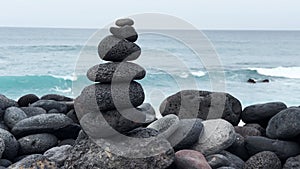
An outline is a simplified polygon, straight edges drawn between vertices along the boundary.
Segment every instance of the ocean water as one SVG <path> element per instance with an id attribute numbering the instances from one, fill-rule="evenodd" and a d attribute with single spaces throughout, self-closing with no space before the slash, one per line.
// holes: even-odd
<path id="1" fill-rule="evenodd" d="M 33 93 L 39 96 L 50 93 L 55 93 L 75 97 L 79 94 L 83 87 L 92 83 L 87 80 L 84 71 L 78 71 L 77 67 L 82 63 L 80 59 L 87 51 L 93 59 L 99 60 L 97 54 L 97 46 L 86 47 L 86 43 L 96 30 L 90 29 L 62 29 L 28 28 L 0 28 L 0 93 L 16 100 L 24 94 Z M 300 92 L 299 88 L 300 80 L 300 31 L 203 31 L 214 47 L 222 67 L 221 71 L 224 75 L 224 86 L 221 91 L 228 92 L 240 100 L 244 106 L 272 101 L 283 101 L 289 106 L 300 106 Z M 137 62 L 147 70 L 146 78 L 140 81 L 146 93 L 146 101 L 152 103 L 156 109 L 164 98 L 183 89 L 215 90 L 212 83 L 219 83 L 212 80 L 210 75 L 205 66 L 186 45 L 175 39 L 161 35 L 151 33 L 141 34 L 137 43 L 142 49 L 142 54 Z M 271 83 L 264 83 L 250 84 L 246 82 L 250 77 L 258 80 L 269 79 Z M 179 34 L 183 34 L 192 39 L 194 31 L 177 30 Z M 94 60 L 91 64 L 98 64 Z M 86 66 L 85 71 L 90 67 Z M 194 39 L 196 44 L 198 39 Z"/>

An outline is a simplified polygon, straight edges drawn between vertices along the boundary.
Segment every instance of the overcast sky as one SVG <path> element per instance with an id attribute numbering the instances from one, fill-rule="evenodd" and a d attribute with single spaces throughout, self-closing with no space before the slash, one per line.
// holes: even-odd
<path id="1" fill-rule="evenodd" d="M 35 27 L 57 27 L 80 28 L 100 28 L 118 18 L 135 14 L 150 12 L 169 14 L 183 19 L 191 23 L 199 29 L 263 29 L 300 30 L 300 0 L 116 0 L 105 1 L 99 0 L 0 0 L 0 26 Z"/>

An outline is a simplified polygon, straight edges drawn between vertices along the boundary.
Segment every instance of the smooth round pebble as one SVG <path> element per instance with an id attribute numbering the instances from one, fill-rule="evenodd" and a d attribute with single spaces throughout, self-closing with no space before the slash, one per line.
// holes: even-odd
<path id="1" fill-rule="evenodd" d="M 146 73 L 145 69 L 138 65 L 134 63 L 126 62 L 110 62 L 101 64 L 92 67 L 88 70 L 87 75 L 88 79 L 95 82 L 107 83 L 116 82 L 130 82 L 133 80 L 143 79 L 145 77 Z"/>
<path id="2" fill-rule="evenodd" d="M 1 137 L 4 141 L 5 147 L 4 153 L 3 151 L 2 158 L 4 158 L 10 160 L 14 159 L 15 156 L 16 158 L 18 151 L 19 147 L 19 143 L 18 142 L 13 135 L 9 132 L 3 129 L 0 129 L 0 139 Z"/>
<path id="3" fill-rule="evenodd" d="M 211 169 L 211 168 L 207 162 L 204 156 L 199 152 L 191 150 L 181 150 L 175 153 L 175 164 L 177 169 Z"/>
<path id="4" fill-rule="evenodd" d="M 187 149 L 189 148 L 197 142 L 203 131 L 203 127 L 202 120 L 197 118 L 195 119 L 181 119 L 179 122 L 178 128 L 177 129 L 168 139 L 168 140 L 171 144 L 175 150 Z"/>
<path id="5" fill-rule="evenodd" d="M 200 152 L 206 156 L 209 155 L 218 153 L 225 149 L 229 147 L 235 142 L 236 138 L 236 136 L 233 125 L 226 121 L 227 120 L 219 119 L 216 119 L 212 120 L 207 120 L 202 122 L 204 126 L 204 130 L 202 135 L 200 136 L 198 142 L 191 148 Z"/>
<path id="6" fill-rule="evenodd" d="M 69 154 L 72 147 L 73 146 L 67 145 L 62 145 L 64 146 L 54 147 L 46 151 L 43 155 L 50 160 L 54 161 L 55 162 L 56 162 L 59 167 L 63 165 L 65 160 L 66 160 Z"/>
<path id="7" fill-rule="evenodd" d="M 257 168 L 266 169 L 281 169 L 281 162 L 279 158 L 277 157 L 275 153 L 268 151 L 265 151 L 258 153 L 248 159 L 245 163 L 243 169 L 259 169 Z"/>
<path id="8" fill-rule="evenodd" d="M 21 107 L 21 108 L 25 113 L 27 116 L 28 117 L 37 116 L 35 115 L 45 114 L 47 113 L 46 110 L 42 109 L 44 108 L 38 107 Z"/>
<path id="9" fill-rule="evenodd" d="M 128 18 L 124 18 L 116 20 L 115 24 L 120 27 L 127 26 L 125 25 L 131 26 L 135 23 L 134 22 L 132 19 Z"/>
<path id="10" fill-rule="evenodd" d="M 141 48 L 136 44 L 132 42 L 130 42 L 124 39 L 121 39 L 115 36 L 111 35 L 103 39 L 99 44 L 98 49 L 98 53 L 101 59 L 105 60 L 106 61 L 111 61 L 115 62 L 128 61 L 136 60 L 141 54 Z"/>
<path id="11" fill-rule="evenodd" d="M 208 163 L 212 168 L 212 169 L 216 169 L 220 167 L 222 167 L 229 166 L 230 164 L 229 160 L 224 155 L 220 154 L 212 154 L 214 155 L 210 155 L 206 157 L 206 159 Z"/>
<path id="12" fill-rule="evenodd" d="M 288 158 L 285 163 L 283 167 L 283 169 L 299 169 L 300 167 L 300 155 L 297 156 Z"/>
<path id="13" fill-rule="evenodd" d="M 121 39 L 125 39 L 131 42 L 135 42 L 138 38 L 138 35 L 135 29 L 131 26 L 125 25 L 127 26 L 124 26 L 120 28 L 116 27 L 112 27 L 110 28 L 110 32 L 115 36 Z"/>
<path id="14" fill-rule="evenodd" d="M 19 98 L 18 101 L 18 105 L 21 107 L 26 107 L 31 104 L 39 100 L 39 97 L 34 94 L 28 94 L 26 95 L 25 95 Z"/>
<path id="15" fill-rule="evenodd" d="M 273 117 L 270 120 L 266 130 L 266 134 L 269 138 L 284 139 L 289 139 L 294 138 L 298 136 L 300 136 L 300 108 L 289 108 L 280 112 Z"/>
<path id="16" fill-rule="evenodd" d="M 10 128 L 13 128 L 14 125 L 20 121 L 27 118 L 27 116 L 25 112 L 21 109 L 17 107 L 10 107 L 6 109 L 4 116 L 4 121 L 6 125 Z"/>
<path id="17" fill-rule="evenodd" d="M 147 128 L 151 128 L 157 130 L 164 138 L 168 138 L 169 137 L 176 131 L 179 126 L 179 118 L 175 115 L 171 114 L 166 116 L 165 116 L 155 121 L 149 125 L 148 126 Z"/>

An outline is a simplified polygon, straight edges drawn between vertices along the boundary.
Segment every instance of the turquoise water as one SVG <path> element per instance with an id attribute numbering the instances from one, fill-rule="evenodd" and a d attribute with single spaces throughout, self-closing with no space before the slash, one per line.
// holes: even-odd
<path id="1" fill-rule="evenodd" d="M 219 56 L 224 69 L 226 84 L 225 91 L 230 93 L 239 99 L 243 105 L 272 101 L 282 101 L 291 106 L 296 105 L 300 105 L 300 92 L 299 88 L 300 80 L 300 64 L 299 60 L 300 50 L 300 32 L 296 31 L 204 31 L 214 46 Z M 34 93 L 40 96 L 49 93 L 56 93 L 74 97 L 78 94 L 73 89 L 73 84 L 84 86 L 91 84 L 86 78 L 84 73 L 75 72 L 75 67 L 81 51 L 89 37 L 97 30 L 87 29 L 50 29 L 28 28 L 0 28 L 0 93 L 14 99 L 28 93 Z M 146 92 L 147 97 L 147 101 L 152 102 L 157 107 L 163 98 L 182 89 L 175 81 L 179 79 L 183 82 L 187 79 L 192 77 L 196 82 L 198 89 L 207 90 L 211 90 L 210 78 L 206 70 L 202 64 L 193 59 L 193 53 L 182 44 L 171 40 L 163 36 L 142 34 L 137 42 L 143 50 L 141 58 L 157 58 L 150 60 L 151 64 L 142 61 L 138 62 L 147 69 L 147 76 L 141 82 Z M 179 58 L 190 68 L 188 72 L 183 71 L 180 67 L 172 67 L 170 61 L 175 56 Z M 266 83 L 250 84 L 246 83 L 248 78 L 254 78 L 259 80 L 266 79 L 270 79 L 270 83 Z M 168 73 L 155 69 L 148 65 L 155 65 L 162 68 L 169 66 Z M 193 39 L 193 31 L 181 31 Z M 92 46 L 89 52 L 97 58 L 97 52 Z M 194 85 L 189 87 L 195 89 Z M 189 86 L 188 81 L 185 87 Z M 158 52 L 161 50 L 165 52 Z"/>

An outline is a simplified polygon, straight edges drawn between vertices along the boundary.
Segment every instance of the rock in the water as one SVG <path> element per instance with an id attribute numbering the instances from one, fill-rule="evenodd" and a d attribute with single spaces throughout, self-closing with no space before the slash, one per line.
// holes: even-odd
<path id="1" fill-rule="evenodd" d="M 2 157 L 2 155 L 5 149 L 5 144 L 4 140 L 0 137 L 0 160 Z"/>
<path id="2" fill-rule="evenodd" d="M 295 157 L 291 157 L 287 159 L 285 165 L 284 163 L 283 169 L 299 169 L 300 167 L 300 155 L 299 155 Z"/>
<path id="3" fill-rule="evenodd" d="M 266 133 L 268 137 L 273 138 L 284 139 L 288 139 L 296 137 L 300 135 L 300 108 L 290 108 L 286 109 L 277 114 L 273 117 L 271 119 L 266 130 Z"/>
<path id="4" fill-rule="evenodd" d="M 246 161 L 244 166 L 243 169 L 260 169 L 258 168 L 265 169 L 281 169 L 281 162 L 279 158 L 277 157 L 275 153 L 268 151 L 264 151 L 259 153 L 258 153 L 251 157 Z"/>
<path id="5" fill-rule="evenodd" d="M 1 94 L 0 95 L 0 109 L 4 110 L 8 108 L 8 107 L 12 107 L 13 106 L 18 107 L 18 103 L 17 102 L 13 100 L 8 98 L 5 96 Z"/>
<path id="6" fill-rule="evenodd" d="M 25 136 L 31 134 L 46 133 L 50 133 L 54 132 L 59 129 L 63 128 L 73 123 L 73 121 L 65 115 L 63 114 L 40 114 L 42 115 L 38 115 L 24 119 L 19 122 L 12 128 L 12 132 L 15 136 L 20 137 Z"/>
<path id="7" fill-rule="evenodd" d="M 6 125 L 10 128 L 13 128 L 14 125 L 20 121 L 27 118 L 27 116 L 25 112 L 21 109 L 17 107 L 10 107 L 6 109 L 4 116 L 4 121 Z"/>
<path id="8" fill-rule="evenodd" d="M 160 133 L 156 130 L 151 128 L 137 128 L 133 130 L 127 133 L 126 132 L 126 136 L 138 138 L 144 138 L 155 137 Z"/>
<path id="9" fill-rule="evenodd" d="M 49 110 L 55 109 L 60 113 L 67 113 L 67 107 L 65 103 L 64 105 L 64 103 L 52 100 L 40 100 L 30 105 L 32 107 L 40 107 L 46 110 L 47 111 L 51 111 Z"/>
<path id="10" fill-rule="evenodd" d="M 260 124 L 264 122 L 265 121 L 267 122 L 269 119 L 278 113 L 282 110 L 286 109 L 287 107 L 284 103 L 280 102 L 270 102 L 272 103 L 258 104 L 249 106 L 245 108 L 242 112 L 242 120 L 246 123 L 258 123 Z"/>
<path id="11" fill-rule="evenodd" d="M 285 160 L 290 157 L 300 154 L 300 145 L 294 142 L 288 141 L 275 140 L 259 136 L 250 136 L 245 138 L 245 146 L 248 151 L 249 155 L 254 155 L 260 152 L 265 151 L 271 151 L 275 153 L 281 160 Z"/>
<path id="12" fill-rule="evenodd" d="M 21 108 L 25 113 L 28 117 L 37 116 L 35 115 L 45 114 L 47 113 L 46 110 L 42 109 L 44 108 L 36 107 L 21 107 Z"/>
<path id="13" fill-rule="evenodd" d="M 204 156 L 199 152 L 191 150 L 181 150 L 175 153 L 175 164 L 177 169 L 211 169 L 211 168 L 207 162 Z"/>
<path id="14" fill-rule="evenodd" d="M 206 157 L 208 164 L 213 168 L 211 169 L 216 169 L 220 167 L 222 167 L 229 166 L 230 164 L 230 163 L 226 156 L 225 156 L 221 154 L 212 154 L 214 155 L 210 155 Z"/>
<path id="15" fill-rule="evenodd" d="M 165 116 L 157 120 L 150 124 L 147 128 L 151 128 L 157 130 L 163 137 L 167 139 L 169 137 L 176 131 L 179 126 L 179 119 L 176 115 L 172 114 Z"/>
<path id="16" fill-rule="evenodd" d="M 47 100 L 62 101 L 73 101 L 73 99 L 72 98 L 61 95 L 55 94 L 48 94 L 43 96 L 42 95 L 41 100 Z"/>
<path id="17" fill-rule="evenodd" d="M 236 138 L 236 134 L 234 130 L 234 127 L 228 122 L 222 119 L 213 119 L 215 120 L 211 120 L 203 121 L 204 129 L 203 133 L 199 138 L 198 142 L 191 149 L 196 150 L 200 152 L 206 156 L 209 155 L 221 152 L 223 150 L 229 147 L 234 143 Z"/>
<path id="18" fill-rule="evenodd" d="M 11 165 L 12 163 L 12 162 L 6 159 L 0 159 L 0 166 L 7 167 Z M 0 167 L 0 169 L 1 169 L 1 168 Z M 6 168 L 5 167 L 5 169 L 6 169 Z"/>
<path id="19" fill-rule="evenodd" d="M 237 133 L 236 134 L 236 139 L 234 143 L 228 148 L 226 150 L 231 153 L 235 155 L 244 160 L 247 160 L 249 157 L 247 149 L 245 147 L 245 141 L 244 137 Z"/>
<path id="20" fill-rule="evenodd" d="M 244 127 L 238 126 L 233 127 L 235 128 L 235 132 L 240 134 L 244 137 L 251 136 L 260 136 L 262 135 L 260 131 L 255 128 L 251 127 L 243 126 Z"/>
<path id="21" fill-rule="evenodd" d="M 39 100 L 39 97 L 34 94 L 28 94 L 26 95 L 25 95 L 21 97 L 18 99 L 18 103 L 20 107 L 26 107 L 31 104 Z"/>
<path id="22" fill-rule="evenodd" d="M 44 134 L 36 134 L 23 137 L 18 140 L 18 141 L 20 144 L 19 154 L 23 155 L 24 154 L 36 154 L 43 153 L 47 150 L 57 145 L 57 139 L 54 135 L 46 133 L 42 133 Z"/>
<path id="23" fill-rule="evenodd" d="M 44 156 L 40 154 L 34 154 L 26 157 L 19 161 L 8 167 L 8 169 L 57 169 L 58 167 L 55 162 L 51 161 Z"/>
<path id="24" fill-rule="evenodd" d="M 68 145 L 63 145 L 65 146 L 55 147 L 54 147 L 46 151 L 43 155 L 50 160 L 51 160 L 57 163 L 58 166 L 60 167 L 64 165 L 64 162 L 67 158 L 69 154 L 70 149 L 71 151 L 72 146 Z"/>
<path id="25" fill-rule="evenodd" d="M 107 37 L 103 39 L 100 43 L 98 47 L 98 53 L 101 59 L 105 60 L 106 61 L 111 61 L 115 62 L 128 61 L 135 60 L 139 57 L 141 53 L 141 49 L 139 46 L 132 42 L 126 41 L 128 40 L 118 38 L 115 36 L 107 36 Z"/>
<path id="26" fill-rule="evenodd" d="M 131 42 L 135 42 L 138 38 L 138 35 L 134 28 L 131 26 L 125 25 L 127 26 L 124 26 L 120 28 L 116 27 L 112 27 L 110 28 L 110 32 L 115 36 L 121 39 L 125 39 Z"/>
<path id="27" fill-rule="evenodd" d="M 168 141 L 159 137 L 152 137 L 145 139 L 129 139 L 129 140 L 121 138 L 121 140 L 113 141 L 98 139 L 96 144 L 88 138 L 84 138 L 77 142 L 77 144 L 72 148 L 66 161 L 64 167 L 67 168 L 83 168 L 90 169 L 94 168 L 105 169 L 134 169 L 138 168 L 149 169 L 164 169 L 171 165 L 174 159 L 174 152 L 171 146 Z"/>
<path id="28" fill-rule="evenodd" d="M 182 119 L 179 121 L 179 125 L 176 131 L 169 137 L 168 136 L 168 140 L 171 144 L 175 150 L 187 149 L 189 148 L 197 142 L 203 131 L 203 127 L 202 120 L 197 118 L 193 119 Z"/>
<path id="29" fill-rule="evenodd" d="M 218 154 L 224 155 L 229 161 L 230 163 L 230 166 L 228 167 L 232 167 L 237 169 L 241 169 L 244 165 L 244 161 L 235 155 L 231 153 L 226 151 L 223 151 Z"/>
<path id="30" fill-rule="evenodd" d="M 14 159 L 15 156 L 16 158 L 18 151 L 19 147 L 19 143 L 18 142 L 13 135 L 9 132 L 5 130 L 1 129 L 0 130 L 0 139 L 1 137 L 4 141 L 5 147 L 4 153 L 3 151 L 2 157 L 7 159 L 10 160 Z"/>
<path id="31" fill-rule="evenodd" d="M 135 23 L 134 22 L 132 19 L 128 18 L 122 18 L 124 19 L 120 19 L 116 20 L 115 24 L 120 27 L 127 26 L 125 25 L 131 26 Z"/>
<path id="32" fill-rule="evenodd" d="M 95 82 L 107 83 L 122 82 L 128 82 L 128 83 L 133 80 L 136 80 L 141 79 L 145 77 L 146 73 L 145 69 L 138 65 L 134 63 L 126 62 L 110 62 L 102 64 L 96 65 L 92 67 L 88 70 L 87 75 L 88 79 Z"/>
<path id="33" fill-rule="evenodd" d="M 228 121 L 234 125 L 238 125 L 240 118 L 241 110 L 242 112 L 241 104 L 238 100 L 229 94 L 225 93 L 213 92 L 193 90 L 183 90 L 165 99 L 160 106 L 160 111 L 163 116 L 169 114 L 175 114 L 179 116 L 179 118 L 195 118 L 197 117 L 205 120 L 208 119 L 215 119 L 222 118 Z"/>
<path id="34" fill-rule="evenodd" d="M 75 103 L 75 111 L 79 120 L 81 119 L 81 117 L 88 113 L 99 113 L 99 111 L 104 111 L 113 110 L 117 108 L 121 110 L 125 108 L 131 108 L 139 106 L 143 103 L 145 97 L 144 92 L 142 86 L 138 83 L 133 81 L 129 84 L 123 83 L 119 83 L 111 85 L 112 84 L 95 84 L 85 87 L 82 92 L 80 96 L 76 98 Z"/>

